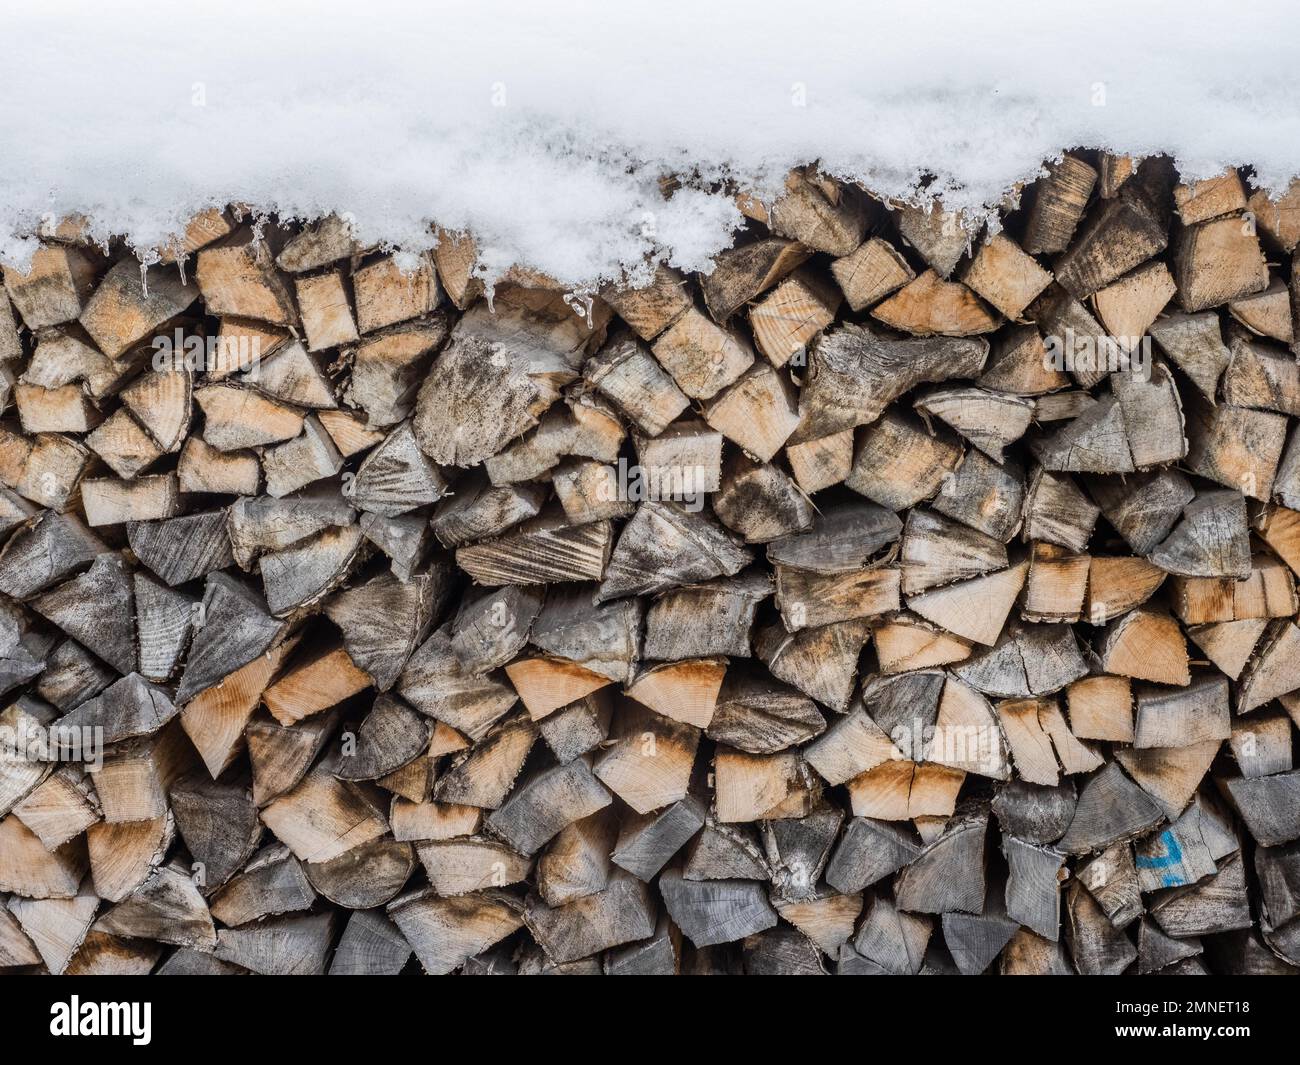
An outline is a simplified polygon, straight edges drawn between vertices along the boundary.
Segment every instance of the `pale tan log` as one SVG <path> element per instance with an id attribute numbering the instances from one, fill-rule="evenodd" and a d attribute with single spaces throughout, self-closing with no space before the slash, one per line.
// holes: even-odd
<path id="1" fill-rule="evenodd" d="M 959 662 L 969 658 L 972 652 L 972 642 L 945 631 L 914 616 L 901 615 L 877 627 L 874 633 L 875 646 L 881 671 L 885 673 L 896 673 Z"/>
<path id="2" fill-rule="evenodd" d="M 357 340 L 358 335 L 341 274 L 335 270 L 327 273 L 294 279 L 296 295 L 309 350 L 316 351 L 334 347 Z"/>
<path id="3" fill-rule="evenodd" d="M 846 786 L 854 816 L 889 821 L 903 821 L 926 817 L 950 817 L 955 811 L 957 796 L 966 775 L 963 771 L 936 764 L 898 760 L 886 762 L 847 782 Z"/>
<path id="4" fill-rule="evenodd" d="M 368 688 L 372 684 L 368 674 L 356 667 L 342 646 L 316 653 L 307 660 L 291 665 L 281 678 L 263 692 L 262 700 L 274 718 L 284 726 L 292 725 L 306 717 L 319 713 Z"/>
<path id="5" fill-rule="evenodd" d="M 720 746 L 713 762 L 717 816 L 719 821 L 731 823 L 756 821 L 765 818 L 796 817 L 805 816 L 811 809 L 813 787 L 809 782 L 809 770 L 796 751 L 787 751 L 772 755 L 753 755 Z"/>
<path id="6" fill-rule="evenodd" d="M 210 445 L 201 436 L 191 436 L 186 441 L 179 458 L 177 468 L 178 486 L 180 493 L 213 493 L 252 496 L 258 495 L 261 472 L 257 456 L 253 451 L 222 451 Z"/>
<path id="7" fill-rule="evenodd" d="M 81 484 L 81 500 L 87 523 L 92 527 L 138 521 L 160 520 L 174 516 L 179 510 L 179 492 L 176 474 L 170 473 L 150 476 L 142 476 L 130 481 L 106 478 L 85 479 Z"/>
<path id="8" fill-rule="evenodd" d="M 1100 665 L 1109 673 L 1166 684 L 1184 686 L 1190 682 L 1189 661 L 1185 642 L 1178 622 L 1168 615 L 1147 609 L 1137 609 L 1112 622 L 1103 635 L 1099 648 Z"/>
<path id="9" fill-rule="evenodd" d="M 998 316 L 989 310 L 970 289 L 961 283 L 944 281 L 931 269 L 873 308 L 871 315 L 888 326 L 919 336 L 937 335 L 963 337 L 992 332 L 1000 324 Z"/>
<path id="10" fill-rule="evenodd" d="M 561 708 L 575 702 L 612 683 L 610 678 L 566 659 L 548 656 L 519 657 L 505 666 L 505 671 L 533 721 L 539 721 Z"/>
<path id="11" fill-rule="evenodd" d="M 660 664 L 643 671 L 624 689 L 627 696 L 669 718 L 703 729 L 710 725 L 727 668 L 727 658 L 705 658 Z"/>
<path id="12" fill-rule="evenodd" d="M 413 265 L 401 262 L 394 256 L 381 259 L 356 271 L 352 278 L 358 328 L 363 334 L 429 313 L 436 308 L 441 298 L 441 292 L 431 261 L 420 255 Z"/>
<path id="13" fill-rule="evenodd" d="M 871 237 L 850 254 L 832 262 L 831 271 L 852 311 L 859 312 L 883 299 L 915 278 L 915 274 L 904 258 L 891 244 L 879 237 Z"/>
<path id="14" fill-rule="evenodd" d="M 1230 169 L 1218 176 L 1190 183 L 1179 183 L 1173 190 L 1175 208 L 1183 224 L 1188 226 L 1227 214 L 1243 211 L 1247 205 L 1244 187 L 1236 170 Z"/>
<path id="15" fill-rule="evenodd" d="M 835 287 L 811 271 L 797 271 L 750 309 L 749 317 L 756 348 L 776 367 L 782 367 L 795 356 L 804 351 L 818 334 L 833 322 L 841 298 Z"/>
<path id="16" fill-rule="evenodd" d="M 961 281 L 1008 318 L 1019 319 L 1027 307 L 1052 281 L 1052 275 L 1038 264 L 1035 259 L 1003 233 L 994 236 L 981 246 L 971 262 L 962 272 Z"/>
<path id="17" fill-rule="evenodd" d="M 251 230 L 243 230 L 230 238 L 230 242 L 208 247 L 199 252 L 195 276 L 208 314 L 249 318 L 275 326 L 287 327 L 296 324 L 292 298 L 284 281 L 277 272 L 270 250 L 266 243 L 255 238 Z"/>
<path id="18" fill-rule="evenodd" d="M 291 638 L 232 673 L 221 683 L 200 693 L 182 708 L 180 716 L 182 727 L 202 758 L 211 777 L 215 780 L 231 765 L 244 746 L 244 728 L 257 708 L 270 681 L 297 644 L 296 638 Z"/>

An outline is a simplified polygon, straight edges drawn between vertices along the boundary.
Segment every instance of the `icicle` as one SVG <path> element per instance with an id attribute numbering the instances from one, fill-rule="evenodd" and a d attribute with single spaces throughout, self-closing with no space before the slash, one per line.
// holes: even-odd
<path id="1" fill-rule="evenodd" d="M 588 329 L 593 329 L 593 316 L 592 312 L 594 300 L 592 294 L 588 293 L 571 292 L 564 295 L 564 300 L 577 316 L 584 318 Z"/>
<path id="2" fill-rule="evenodd" d="M 183 287 L 187 286 L 186 268 L 185 266 L 187 257 L 182 255 L 178 257 L 176 261 L 181 282 Z"/>
<path id="3" fill-rule="evenodd" d="M 149 295 L 147 280 L 147 264 L 144 262 L 140 262 L 140 275 L 144 299 L 148 299 Z"/>

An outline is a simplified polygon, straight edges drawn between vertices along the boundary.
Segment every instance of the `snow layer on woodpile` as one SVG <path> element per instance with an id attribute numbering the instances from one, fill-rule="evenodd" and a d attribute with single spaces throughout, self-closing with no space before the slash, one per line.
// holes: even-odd
<path id="1" fill-rule="evenodd" d="M 705 268 L 742 222 L 722 177 L 771 198 L 789 167 L 811 162 L 887 196 L 914 197 L 923 182 L 952 206 L 990 206 L 1066 147 L 1102 147 L 1133 154 L 1172 153 L 1188 177 L 1209 176 L 1230 164 L 1252 164 L 1258 184 L 1278 190 L 1300 170 L 1300 76 L 1293 52 L 1300 35 L 1300 5 L 1278 1 L 1224 8 L 1207 0 L 1170 4 L 1096 0 L 1082 6 L 1011 0 L 954 3 L 623 0 L 477 0 L 455 3 L 370 0 L 97 3 L 42 0 L 0 12 L 0 259 L 22 263 L 41 218 L 84 213 L 100 236 L 123 233 L 145 256 L 201 207 L 235 201 L 296 218 L 348 211 L 363 238 L 414 251 L 432 245 L 431 222 L 476 234 L 489 273 L 519 261 L 570 283 L 609 278 L 653 255 L 688 270 Z M 671 172 L 694 177 L 665 201 L 657 179 Z"/>

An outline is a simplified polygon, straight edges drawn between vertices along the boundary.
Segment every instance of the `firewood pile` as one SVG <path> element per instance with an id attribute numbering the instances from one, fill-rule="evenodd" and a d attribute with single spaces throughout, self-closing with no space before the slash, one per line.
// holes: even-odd
<path id="1" fill-rule="evenodd" d="M 1300 185 L 1275 200 L 1236 171 L 1186 184 L 1167 160 L 1067 154 L 989 223 L 879 198 L 806 169 L 772 203 L 735 190 L 746 227 L 706 276 L 656 266 L 651 284 L 575 291 L 521 267 L 485 285 L 471 235 L 445 233 L 428 256 L 358 246 L 344 218 L 294 225 L 234 207 L 202 213 L 145 268 L 122 242 L 96 246 L 76 217 L 46 227 L 28 272 L 6 268 L 0 303 L 0 678 L 0 968 L 48 973 L 870 973 L 1285 973 L 1300 967 L 1300 772 L 1292 767 L 1293 722 L 1300 721 L 1300 441 L 1300 366 L 1294 324 Z"/>

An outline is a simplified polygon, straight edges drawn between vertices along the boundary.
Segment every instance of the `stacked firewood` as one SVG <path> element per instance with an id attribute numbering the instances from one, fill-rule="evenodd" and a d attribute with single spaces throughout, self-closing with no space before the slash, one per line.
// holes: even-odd
<path id="1" fill-rule="evenodd" d="M 485 284 L 470 235 L 445 233 L 428 256 L 360 246 L 344 218 L 295 225 L 233 207 L 204 213 L 145 267 L 125 244 L 95 245 L 75 217 L 46 228 L 27 272 L 6 268 L 0 302 L 0 681 L 0 968 L 56 973 L 1283 973 L 1300 966 L 1300 772 L 1292 767 L 1293 722 L 1300 721 L 1300 441 L 1297 437 L 1300 184 L 1275 200 L 1236 171 L 1188 184 L 1167 161 L 1078 152 L 1053 163 L 991 220 L 880 199 L 807 168 L 772 203 L 735 189 L 747 226 L 706 276 L 653 266 L 651 281 L 577 292 L 523 267 Z"/>

